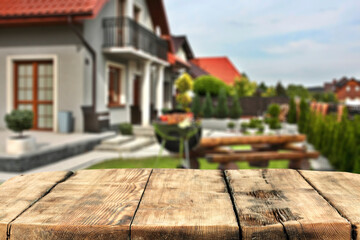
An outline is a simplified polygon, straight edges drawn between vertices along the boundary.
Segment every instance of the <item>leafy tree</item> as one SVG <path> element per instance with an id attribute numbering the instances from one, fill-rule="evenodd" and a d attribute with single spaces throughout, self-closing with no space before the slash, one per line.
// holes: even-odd
<path id="1" fill-rule="evenodd" d="M 300 85 L 289 84 L 286 91 L 288 96 L 293 97 L 298 97 L 308 99 L 310 97 L 310 93 L 309 92 L 304 86 Z"/>
<path id="2" fill-rule="evenodd" d="M 319 102 L 330 103 L 337 103 L 338 101 L 335 93 L 329 92 L 325 92 L 323 93 L 316 93 L 312 94 L 312 98 L 315 100 Z"/>
<path id="3" fill-rule="evenodd" d="M 239 97 L 251 96 L 256 92 L 257 86 L 256 82 L 251 82 L 245 73 L 243 73 L 241 77 L 242 78 L 235 78 L 235 82 L 234 87 L 236 92 Z"/>
<path id="4" fill-rule="evenodd" d="M 266 92 L 266 91 L 268 88 L 264 82 L 261 82 L 259 86 L 258 85 L 258 90 L 259 88 L 262 92 Z"/>
<path id="5" fill-rule="evenodd" d="M 33 126 L 33 112 L 28 110 L 13 110 L 10 114 L 5 115 L 5 121 L 9 129 L 19 134 L 19 138 L 23 138 L 23 131 L 31 129 Z"/>
<path id="6" fill-rule="evenodd" d="M 292 97 L 290 98 L 289 107 L 289 111 L 287 117 L 287 122 L 291 124 L 293 124 L 297 122 L 297 112 L 296 105 L 294 97 Z"/>
<path id="7" fill-rule="evenodd" d="M 212 100 L 210 93 L 207 93 L 206 96 L 205 102 L 203 110 L 203 117 L 206 118 L 212 118 L 214 113 Z"/>
<path id="8" fill-rule="evenodd" d="M 204 75 L 206 76 L 201 76 L 195 79 L 193 87 L 193 91 L 201 96 L 205 96 L 208 93 L 215 97 L 219 95 L 219 93 L 220 89 L 224 88 L 228 89 L 228 86 L 221 80 L 213 76 L 209 75 Z"/>
<path id="9" fill-rule="evenodd" d="M 276 86 L 275 89 L 277 97 L 278 96 L 287 96 L 286 90 L 285 89 L 280 81 L 279 81 Z"/>
<path id="10" fill-rule="evenodd" d="M 268 87 L 266 91 L 267 92 L 262 93 L 262 97 L 272 97 L 276 96 L 276 91 L 274 87 Z"/>
<path id="11" fill-rule="evenodd" d="M 236 95 L 232 97 L 234 98 L 233 99 L 232 104 L 230 110 L 230 116 L 232 119 L 236 119 L 240 118 L 240 117 L 242 113 L 242 109 L 240 105 L 239 99 L 237 95 Z"/>
<path id="12" fill-rule="evenodd" d="M 216 117 L 219 118 L 223 119 L 228 117 L 229 112 L 228 107 L 227 98 L 226 89 L 224 88 L 220 90 L 220 94 L 219 94 L 217 107 L 215 113 L 216 113 Z"/>
<path id="13" fill-rule="evenodd" d="M 196 118 L 200 116 L 201 116 L 202 109 L 200 96 L 197 93 L 193 99 L 192 106 L 191 105 L 191 110 L 194 115 Z"/>

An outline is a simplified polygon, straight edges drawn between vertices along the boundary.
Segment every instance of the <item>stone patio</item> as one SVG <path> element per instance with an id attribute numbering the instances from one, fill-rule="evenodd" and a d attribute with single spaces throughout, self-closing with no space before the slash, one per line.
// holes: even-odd
<path id="1" fill-rule="evenodd" d="M 30 135 L 36 139 L 38 147 L 36 151 L 20 155 L 8 155 L 5 151 L 6 138 L 13 135 L 13 133 L 6 131 L 0 131 L 0 171 L 17 172 L 22 172 L 48 164 L 49 164 L 90 151 L 103 140 L 115 136 L 115 132 L 108 132 L 96 134 L 75 133 L 69 134 L 62 134 L 50 132 L 40 132 L 34 131 L 26 132 L 26 135 Z"/>

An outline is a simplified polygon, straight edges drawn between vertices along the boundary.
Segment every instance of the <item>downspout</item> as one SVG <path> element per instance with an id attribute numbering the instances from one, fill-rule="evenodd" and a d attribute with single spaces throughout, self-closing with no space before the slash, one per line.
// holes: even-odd
<path id="1" fill-rule="evenodd" d="M 97 72 L 97 67 L 96 52 L 86 40 L 82 34 L 73 24 L 73 18 L 70 14 L 68 17 L 68 23 L 70 27 L 77 36 L 88 51 L 90 53 L 92 60 L 92 103 L 91 107 L 93 111 L 94 115 L 96 111 L 96 92 Z"/>

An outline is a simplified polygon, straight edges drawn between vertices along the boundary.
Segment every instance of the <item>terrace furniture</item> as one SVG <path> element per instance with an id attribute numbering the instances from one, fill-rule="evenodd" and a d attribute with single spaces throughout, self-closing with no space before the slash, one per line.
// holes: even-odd
<path id="1" fill-rule="evenodd" d="M 203 138 L 197 148 L 193 150 L 190 154 L 192 165 L 196 165 L 197 159 L 205 157 L 209 162 L 219 163 L 219 169 L 237 169 L 236 161 L 247 161 L 251 166 L 266 167 L 270 160 L 290 160 L 289 168 L 294 169 L 309 169 L 310 165 L 308 159 L 313 158 L 318 158 L 319 154 L 318 152 L 307 152 L 307 148 L 294 145 L 296 143 L 305 141 L 306 137 L 305 135 L 276 135 L 272 136 L 245 136 L 227 137 Z M 234 146 L 237 145 L 251 145 L 251 150 L 233 150 L 228 146 Z"/>
<path id="2" fill-rule="evenodd" d="M 87 170 L 75 172 L 52 172 L 18 176 L 0 185 L 0 239 L 55 239 L 59 240 L 66 239 L 142 239 L 147 240 L 160 239 L 205 239 L 209 240 L 220 239 L 315 239 L 360 239 L 360 175 L 340 172 L 323 172 L 288 170 L 214 170 L 156 169 L 113 169 L 109 170 Z"/>

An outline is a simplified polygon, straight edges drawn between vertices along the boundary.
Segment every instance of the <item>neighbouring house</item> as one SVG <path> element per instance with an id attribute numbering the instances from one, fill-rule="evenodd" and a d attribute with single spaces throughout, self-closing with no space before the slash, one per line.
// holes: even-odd
<path id="1" fill-rule="evenodd" d="M 220 79 L 229 85 L 233 85 L 236 78 L 241 78 L 241 74 L 230 60 L 226 57 L 203 57 L 201 58 L 196 58 L 191 60 L 191 65 L 190 74 L 195 78 L 204 75 L 212 75 Z"/>
<path id="2" fill-rule="evenodd" d="M 69 111 L 73 114 L 75 131 L 97 132 L 123 122 L 129 122 L 146 126 L 159 113 L 168 100 L 164 98 L 164 94 L 170 91 L 174 76 L 171 69 L 183 64 L 188 67 L 181 51 L 177 52 L 175 46 L 171 46 L 171 54 L 175 54 L 175 62 L 168 58 L 169 49 L 167 36 L 171 36 L 163 2 L 162 0 L 84 0 L 80 1 L 66 0 L 36 0 L 32 1 L 14 0 L 0 0 L 0 128 L 5 128 L 4 115 L 14 109 L 28 109 L 34 112 L 34 129 L 58 131 L 58 115 L 60 111 Z"/>
<path id="3" fill-rule="evenodd" d="M 335 94 L 336 94 L 338 100 L 348 105 L 359 105 L 360 103 L 360 81 L 356 80 L 355 78 L 347 79 L 343 78 L 338 82 L 336 84 Z"/>
<path id="4" fill-rule="evenodd" d="M 356 78 L 350 78 L 344 77 L 338 80 L 334 79 L 332 82 L 328 82 L 324 83 L 323 92 L 330 92 L 334 93 L 339 101 L 344 103 L 348 105 L 359 105 L 360 103 L 360 81 L 355 79 Z"/>

